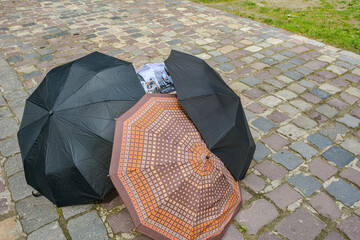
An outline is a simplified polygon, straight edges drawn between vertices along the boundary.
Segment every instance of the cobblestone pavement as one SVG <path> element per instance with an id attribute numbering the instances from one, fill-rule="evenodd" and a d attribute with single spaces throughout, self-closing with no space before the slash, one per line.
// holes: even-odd
<path id="1" fill-rule="evenodd" d="M 229 85 L 241 96 L 256 144 L 257 150 L 247 176 L 242 183 L 244 204 L 224 238 L 228 240 L 239 239 L 359 239 L 360 233 L 360 145 L 359 141 L 360 135 L 360 56 L 348 51 L 341 50 L 276 28 L 186 1 L 158 0 L 99 1 L 81 0 L 48 1 L 42 0 L 5 1 L 0 0 L 0 79 L 1 90 L 0 105 L 0 239 L 129 239 L 144 240 L 149 238 L 135 231 L 128 213 L 119 197 L 112 191 L 103 202 L 79 206 L 57 208 L 44 198 L 33 198 L 30 187 L 26 185 L 16 135 L 22 115 L 25 100 L 49 70 L 56 66 L 78 58 L 96 50 L 134 63 L 136 68 L 145 63 L 164 61 L 172 49 L 188 52 L 204 59 L 224 76 Z M 240 223 L 248 228 L 247 232 L 239 232 Z"/>

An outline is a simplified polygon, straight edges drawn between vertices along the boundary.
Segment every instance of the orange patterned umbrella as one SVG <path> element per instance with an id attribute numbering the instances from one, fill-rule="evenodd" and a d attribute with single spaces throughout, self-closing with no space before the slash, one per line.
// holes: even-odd
<path id="1" fill-rule="evenodd" d="M 170 94 L 146 94 L 142 99 L 116 121 L 116 125 L 110 171 L 110 177 L 123 200 L 137 229 L 155 239 L 221 239 L 233 218 L 241 206 L 240 186 L 220 159 L 210 152 L 198 131 L 177 100 L 176 95 Z"/>

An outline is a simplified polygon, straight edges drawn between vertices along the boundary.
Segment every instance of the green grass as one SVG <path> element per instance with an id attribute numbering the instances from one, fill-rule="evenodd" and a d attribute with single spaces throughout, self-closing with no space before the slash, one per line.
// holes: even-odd
<path id="1" fill-rule="evenodd" d="M 335 46 L 341 48 L 360 53 L 360 0 L 335 1 L 327 0 L 321 0 L 320 4 L 304 9 L 293 9 L 277 6 L 269 5 L 264 1 L 257 3 L 255 1 L 243 0 L 233 0 L 229 1 L 223 0 L 194 0 L 207 3 L 211 6 L 226 10 L 240 16 L 250 18 L 256 20 L 306 36 Z"/>

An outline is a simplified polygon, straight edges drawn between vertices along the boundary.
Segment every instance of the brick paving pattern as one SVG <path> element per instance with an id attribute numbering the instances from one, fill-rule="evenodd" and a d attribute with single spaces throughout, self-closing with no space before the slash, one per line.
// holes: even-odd
<path id="1" fill-rule="evenodd" d="M 252 164 L 242 186 L 244 205 L 223 239 L 358 239 L 360 226 L 360 129 L 360 56 L 280 29 L 229 14 L 187 1 L 159 0 L 94 1 L 86 0 L 74 0 L 54 1 L 38 0 L 10 1 L 2 0 L 0 6 L 0 167 L 0 238 L 11 239 L 124 239 L 144 240 L 150 239 L 135 230 L 128 213 L 116 192 L 111 192 L 104 201 L 78 206 L 57 208 L 45 198 L 34 198 L 31 194 L 31 188 L 26 185 L 16 135 L 22 116 L 25 100 L 52 68 L 95 51 L 99 51 L 134 63 L 136 68 L 146 63 L 163 62 L 172 49 L 188 52 L 205 60 L 221 74 L 229 85 L 241 98 L 257 148 Z M 240 230 L 240 223 L 249 229 L 245 232 Z"/>

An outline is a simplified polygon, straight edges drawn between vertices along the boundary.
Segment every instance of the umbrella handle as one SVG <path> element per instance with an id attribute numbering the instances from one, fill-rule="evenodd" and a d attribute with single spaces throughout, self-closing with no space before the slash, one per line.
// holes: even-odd
<path id="1" fill-rule="evenodd" d="M 39 197 L 43 195 L 41 193 L 32 191 L 32 195 L 35 197 Z"/>

